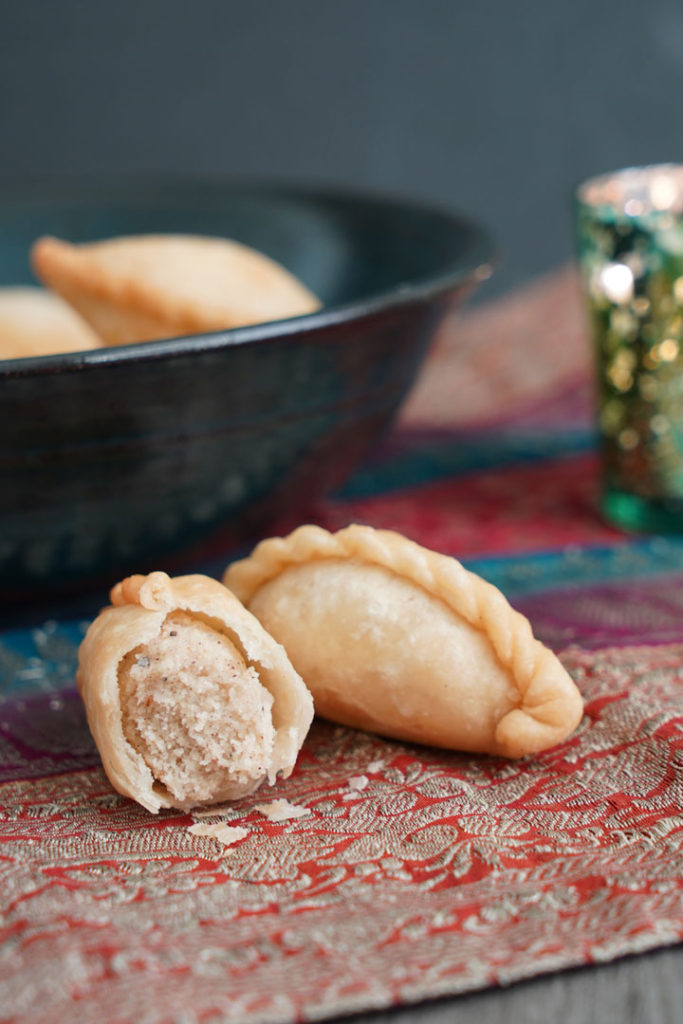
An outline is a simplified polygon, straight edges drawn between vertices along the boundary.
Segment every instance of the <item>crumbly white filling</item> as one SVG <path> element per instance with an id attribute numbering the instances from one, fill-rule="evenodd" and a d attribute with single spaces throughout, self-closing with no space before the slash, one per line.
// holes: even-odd
<path id="1" fill-rule="evenodd" d="M 259 676 L 228 637 L 187 613 L 177 612 L 167 616 L 156 639 L 131 651 L 121 663 L 119 677 L 124 737 L 144 759 L 155 778 L 166 787 L 177 801 L 189 805 L 226 800 L 250 789 L 267 774 L 275 735 L 271 712 L 273 697 L 259 681 Z"/>

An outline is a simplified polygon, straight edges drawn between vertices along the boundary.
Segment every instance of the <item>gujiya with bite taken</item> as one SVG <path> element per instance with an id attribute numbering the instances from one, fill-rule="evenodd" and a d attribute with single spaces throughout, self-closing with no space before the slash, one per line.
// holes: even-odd
<path id="1" fill-rule="evenodd" d="M 89 628 L 79 650 L 78 685 L 103 766 L 113 786 L 154 813 L 165 807 L 187 808 L 237 799 L 255 791 L 263 782 L 290 775 L 314 714 L 311 696 L 282 648 L 220 582 L 200 575 L 171 578 L 161 571 L 145 576 L 130 576 L 111 591 L 111 605 L 103 610 Z"/>

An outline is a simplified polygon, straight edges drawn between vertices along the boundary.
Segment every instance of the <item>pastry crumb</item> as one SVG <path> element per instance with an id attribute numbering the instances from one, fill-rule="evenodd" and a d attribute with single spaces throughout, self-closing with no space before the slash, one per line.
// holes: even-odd
<path id="1" fill-rule="evenodd" d="M 342 798 L 345 802 L 354 799 L 358 793 L 366 788 L 369 783 L 369 778 L 365 775 L 361 775 L 359 776 L 354 776 L 348 779 L 347 783 L 349 791 L 344 794 Z"/>
<path id="2" fill-rule="evenodd" d="M 303 817 L 311 813 L 309 808 L 299 805 L 292 804 L 287 799 L 278 799 L 266 804 L 260 804 L 255 806 L 255 810 L 272 822 L 280 822 L 290 819 Z"/>
<path id="3" fill-rule="evenodd" d="M 367 765 L 367 771 L 372 774 L 380 772 L 384 770 L 386 766 L 386 761 L 383 759 L 374 760 Z"/>
<path id="4" fill-rule="evenodd" d="M 200 807 L 192 808 L 191 813 L 195 820 L 212 817 L 216 817 L 232 813 L 233 809 L 231 802 L 214 805 L 209 805 L 205 807 Z"/>
<path id="5" fill-rule="evenodd" d="M 250 834 L 248 829 L 238 826 L 230 826 L 223 822 L 209 823 L 198 822 L 188 827 L 188 831 L 194 835 L 198 836 L 215 838 L 225 846 L 230 846 L 245 838 Z"/>

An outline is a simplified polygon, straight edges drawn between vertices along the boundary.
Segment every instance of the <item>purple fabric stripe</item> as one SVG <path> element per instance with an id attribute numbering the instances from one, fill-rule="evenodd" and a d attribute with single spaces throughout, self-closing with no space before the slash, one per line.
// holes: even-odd
<path id="1" fill-rule="evenodd" d="M 514 601 L 515 607 L 529 618 L 538 638 L 556 650 L 575 644 L 591 649 L 615 647 L 667 644 L 683 641 L 683 574 L 663 577 L 614 582 L 587 587 L 576 587 L 521 596 Z"/>
<path id="2" fill-rule="evenodd" d="M 0 709 L 0 782 L 43 777 L 54 774 L 91 768 L 99 764 L 99 757 L 87 725 L 84 709 L 78 694 L 74 689 L 26 697 L 7 698 Z"/>

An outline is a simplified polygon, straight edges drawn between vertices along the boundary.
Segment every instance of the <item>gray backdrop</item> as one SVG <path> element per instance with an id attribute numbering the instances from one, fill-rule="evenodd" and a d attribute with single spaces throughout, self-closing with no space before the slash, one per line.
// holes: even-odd
<path id="1" fill-rule="evenodd" d="M 0 182 L 22 176 L 146 172 L 252 176 L 350 184 L 426 198 L 465 211 L 489 225 L 504 259 L 486 292 L 501 292 L 567 259 L 572 251 L 570 196 L 574 183 L 587 175 L 626 164 L 683 159 L 683 3 L 679 0 L 516 0 L 242 0 L 116 0 L 28 0 L 0 3 Z"/>

